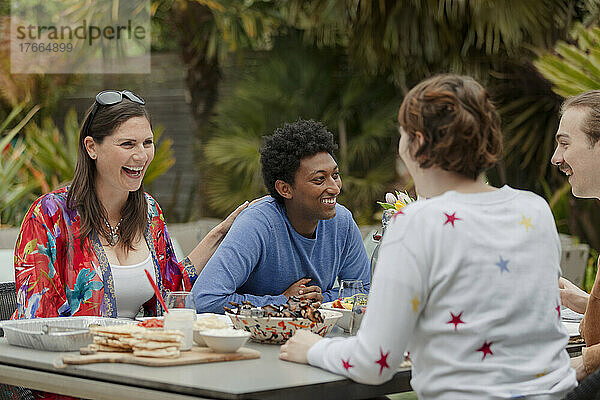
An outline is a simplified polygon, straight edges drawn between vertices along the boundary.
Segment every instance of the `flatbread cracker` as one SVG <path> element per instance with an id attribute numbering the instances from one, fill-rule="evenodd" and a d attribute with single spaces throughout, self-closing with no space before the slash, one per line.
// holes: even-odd
<path id="1" fill-rule="evenodd" d="M 120 336 L 131 337 L 135 333 L 145 332 L 146 328 L 140 327 L 135 324 L 126 324 L 122 325 L 118 325 L 94 327 L 89 328 L 90 333 L 101 336 L 116 338 Z"/>
<path id="2" fill-rule="evenodd" d="M 93 339 L 93 343 L 96 344 L 118 348 L 129 350 L 131 350 L 132 346 L 131 344 L 126 341 L 122 340 L 117 340 L 104 337 L 100 336 L 94 336 Z"/>
<path id="3" fill-rule="evenodd" d="M 180 353 L 177 347 L 168 347 L 167 348 L 150 350 L 134 349 L 133 355 L 142 357 L 163 358 L 174 358 L 179 357 Z"/>
<path id="4" fill-rule="evenodd" d="M 173 342 L 182 341 L 184 337 L 183 333 L 177 330 L 167 330 L 163 331 L 149 331 L 134 333 L 134 337 L 139 340 L 153 341 L 166 342 Z"/>
<path id="5" fill-rule="evenodd" d="M 174 330 L 165 331 L 163 330 L 152 330 L 132 324 L 126 325 L 119 325 L 104 327 L 93 327 L 89 329 L 93 336 L 93 344 L 89 347 L 95 351 L 112 352 L 133 352 L 134 356 L 161 358 L 174 358 L 180 355 L 179 349 L 182 345 L 184 336 L 180 331 Z"/>
<path id="6" fill-rule="evenodd" d="M 133 347 L 134 351 L 137 350 L 153 350 L 174 347 L 178 349 L 182 346 L 182 342 L 163 342 L 152 341 L 148 342 L 140 342 L 136 343 Z"/>
<path id="7" fill-rule="evenodd" d="M 88 347 L 90 350 L 98 352 L 131 352 L 131 349 L 116 348 L 111 346 L 106 346 L 99 344 L 90 344 Z"/>

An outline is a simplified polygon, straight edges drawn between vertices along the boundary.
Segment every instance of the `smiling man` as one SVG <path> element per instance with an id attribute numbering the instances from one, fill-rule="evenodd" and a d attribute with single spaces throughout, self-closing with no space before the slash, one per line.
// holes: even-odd
<path id="1" fill-rule="evenodd" d="M 593 90 L 567 99 L 561 109 L 562 115 L 556 137 L 556 147 L 551 162 L 567 175 L 574 196 L 582 198 L 593 198 L 600 199 L 600 90 Z M 586 346 L 582 351 L 582 356 L 572 358 L 571 363 L 577 374 L 577 379 L 580 380 L 595 370 L 600 366 L 600 274 L 597 274 L 593 287 L 589 295 L 564 278 L 560 278 L 559 283 L 562 304 L 579 313 L 586 313 L 579 329 L 586 341 Z"/>
<path id="2" fill-rule="evenodd" d="M 368 289 L 370 280 L 369 263 L 359 230 L 349 210 L 336 202 L 342 186 L 338 165 L 333 156 L 336 147 L 332 135 L 320 122 L 299 120 L 277 129 L 272 136 L 266 137 L 261 152 L 262 175 L 266 187 L 271 195 L 251 206 L 240 215 L 223 241 L 194 284 L 193 291 L 198 312 L 210 312 L 223 313 L 229 302 L 249 301 L 257 306 L 285 303 L 292 296 L 327 302 L 337 298 L 337 290 L 332 289 L 336 279 L 361 279 Z"/>

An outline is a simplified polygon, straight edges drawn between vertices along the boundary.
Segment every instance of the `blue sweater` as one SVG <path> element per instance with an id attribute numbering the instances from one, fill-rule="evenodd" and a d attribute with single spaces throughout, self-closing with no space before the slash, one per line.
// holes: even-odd
<path id="1" fill-rule="evenodd" d="M 337 296 L 337 290 L 332 289 L 336 279 L 361 279 L 368 291 L 370 279 L 369 261 L 362 240 L 360 232 L 349 210 L 336 203 L 336 217 L 318 222 L 315 239 L 306 238 L 296 232 L 287 218 L 285 207 L 270 197 L 249 207 L 238 216 L 225 238 L 200 274 L 192 289 L 198 312 L 224 313 L 223 306 L 229 306 L 229 302 L 249 301 L 258 306 L 287 303 L 287 299 L 282 294 L 289 286 L 302 278 L 308 277 L 313 279 L 306 286 L 318 285 L 322 289 L 324 302 L 333 301 Z"/>

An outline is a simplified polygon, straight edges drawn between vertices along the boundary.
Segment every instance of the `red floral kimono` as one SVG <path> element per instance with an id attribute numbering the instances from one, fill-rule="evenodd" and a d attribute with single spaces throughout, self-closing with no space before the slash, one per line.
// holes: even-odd
<path id="1" fill-rule="evenodd" d="M 112 273 L 106 256 L 97 236 L 80 238 L 80 217 L 76 210 L 69 209 L 66 204 L 68 188 L 62 188 L 41 197 L 34 202 L 23 221 L 15 249 L 15 272 L 17 292 L 17 309 L 11 319 L 68 316 L 92 316 L 117 317 L 116 299 Z M 168 291 L 189 290 L 197 277 L 195 266 L 186 257 L 181 263 L 177 261 L 161 209 L 155 199 L 146 193 L 148 208 L 148 224 L 144 235 L 153 259 L 155 279 L 164 297 Z M 162 308 L 154 296 L 143 305 L 145 315 L 151 316 L 162 315 Z"/>

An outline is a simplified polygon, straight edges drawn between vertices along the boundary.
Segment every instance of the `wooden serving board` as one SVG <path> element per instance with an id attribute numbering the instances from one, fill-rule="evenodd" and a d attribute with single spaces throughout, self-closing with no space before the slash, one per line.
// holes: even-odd
<path id="1" fill-rule="evenodd" d="M 124 363 L 159 367 L 203 363 L 230 361 L 261 358 L 259 351 L 243 347 L 234 353 L 215 353 L 210 348 L 193 346 L 190 351 L 182 351 L 179 357 L 175 358 L 158 358 L 134 356 L 132 353 L 114 352 L 99 352 L 88 355 L 65 355 L 61 357 L 64 364 L 75 364 L 79 365 L 83 364 L 100 363 Z"/>

